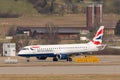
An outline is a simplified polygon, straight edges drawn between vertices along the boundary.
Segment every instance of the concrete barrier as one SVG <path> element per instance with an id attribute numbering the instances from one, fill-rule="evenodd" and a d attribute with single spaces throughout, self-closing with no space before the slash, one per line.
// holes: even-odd
<path id="1" fill-rule="evenodd" d="M 9 57 L 3 61 L 8 64 L 15 64 L 19 61 L 16 59 L 12 59 Z"/>

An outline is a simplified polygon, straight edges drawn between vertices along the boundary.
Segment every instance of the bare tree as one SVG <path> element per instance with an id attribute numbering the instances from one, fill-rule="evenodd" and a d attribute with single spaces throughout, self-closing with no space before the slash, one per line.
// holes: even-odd
<path id="1" fill-rule="evenodd" d="M 9 28 L 7 32 L 7 35 L 10 36 L 14 36 L 16 32 L 16 28 L 13 26 Z"/>
<path id="2" fill-rule="evenodd" d="M 22 34 L 24 35 L 15 35 L 11 41 L 12 42 L 16 43 L 16 47 L 17 53 L 20 49 L 21 51 L 21 47 L 22 48 L 29 45 L 30 43 L 30 38 L 26 35 Z"/>
<path id="3" fill-rule="evenodd" d="M 2 55 L 3 51 L 3 43 L 0 42 L 0 57 Z"/>
<path id="4" fill-rule="evenodd" d="M 116 25 L 115 31 L 115 35 L 120 36 L 120 21 L 119 19 Z"/>
<path id="5" fill-rule="evenodd" d="M 47 40 L 46 38 L 47 42 L 47 43 L 51 44 L 55 44 L 59 42 L 60 38 L 59 40 L 58 33 L 58 27 L 52 23 L 48 23 L 47 25 L 46 23 L 46 34 Z"/>
<path id="6" fill-rule="evenodd" d="M 58 13 L 60 16 L 64 16 L 65 12 L 65 8 L 62 4 L 61 7 Z"/>

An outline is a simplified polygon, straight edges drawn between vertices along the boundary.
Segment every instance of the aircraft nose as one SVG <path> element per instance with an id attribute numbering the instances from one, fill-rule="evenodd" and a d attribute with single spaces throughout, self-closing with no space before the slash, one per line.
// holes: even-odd
<path id="1" fill-rule="evenodd" d="M 19 51 L 18 54 L 18 56 L 21 56 L 23 53 L 23 51 Z"/>

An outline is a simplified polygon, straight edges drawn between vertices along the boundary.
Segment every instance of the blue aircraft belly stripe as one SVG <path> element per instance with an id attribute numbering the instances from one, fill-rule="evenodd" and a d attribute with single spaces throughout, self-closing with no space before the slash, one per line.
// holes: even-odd
<path id="1" fill-rule="evenodd" d="M 18 56 L 29 57 L 33 57 L 42 56 L 51 57 L 55 57 L 56 55 L 52 53 L 48 53 L 50 54 L 18 54 Z"/>

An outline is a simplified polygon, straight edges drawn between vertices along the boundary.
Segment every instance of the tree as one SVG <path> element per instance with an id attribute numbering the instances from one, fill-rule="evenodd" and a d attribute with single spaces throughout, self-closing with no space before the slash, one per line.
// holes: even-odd
<path id="1" fill-rule="evenodd" d="M 57 34 L 58 34 L 58 27 L 52 23 L 48 23 L 47 25 L 46 23 L 46 35 L 48 39 L 46 39 L 47 41 L 47 43 L 51 44 L 55 44 L 59 42 L 60 39 L 59 38 Z"/>
<path id="2" fill-rule="evenodd" d="M 120 14 L 120 0 L 113 0 L 107 1 L 109 0 L 105 0 L 103 1 L 103 5 L 104 9 L 103 7 L 104 13 L 111 13 Z"/>
<path id="3" fill-rule="evenodd" d="M 52 0 L 51 2 L 50 9 L 50 13 L 53 13 L 54 11 L 54 4 L 55 0 Z"/>
<path id="4" fill-rule="evenodd" d="M 61 16 L 64 16 L 65 12 L 65 8 L 62 4 L 61 7 L 59 11 L 58 10 L 58 14 Z"/>
<path id="5" fill-rule="evenodd" d="M 11 27 L 8 29 L 7 36 L 14 36 L 16 32 L 16 28 L 14 26 L 12 27 Z"/>
<path id="6" fill-rule="evenodd" d="M 115 35 L 116 35 L 120 36 L 120 19 L 117 23 L 115 30 Z"/>
<path id="7" fill-rule="evenodd" d="M 32 35 L 32 37 L 34 37 L 35 38 L 37 34 L 37 31 L 35 30 Z"/>
<path id="8" fill-rule="evenodd" d="M 95 2 L 102 2 L 104 0 L 92 0 Z"/>
<path id="9" fill-rule="evenodd" d="M 120 14 L 120 0 L 115 0 L 113 3 L 114 9 L 114 13 L 119 14 Z"/>

